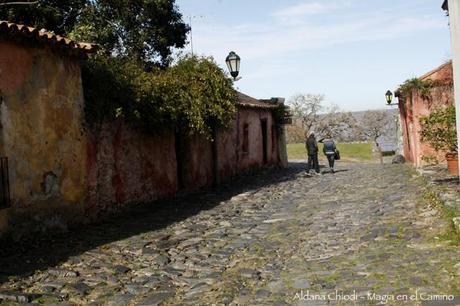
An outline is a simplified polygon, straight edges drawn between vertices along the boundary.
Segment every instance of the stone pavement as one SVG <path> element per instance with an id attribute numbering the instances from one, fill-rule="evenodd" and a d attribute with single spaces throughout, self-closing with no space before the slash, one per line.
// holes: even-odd
<path id="1" fill-rule="evenodd" d="M 428 207 L 421 199 L 426 187 L 423 182 L 407 165 L 339 164 L 337 173 L 308 177 L 302 172 L 304 164 L 297 163 L 284 170 L 270 170 L 250 178 L 243 178 L 221 189 L 218 193 L 209 192 L 162 201 L 105 222 L 60 236 L 32 241 L 26 246 L 14 245 L 2 247 L 0 271 L 0 298 L 7 304 L 30 302 L 46 304 L 73 305 L 302 305 L 352 304 L 377 305 L 381 299 L 389 299 L 388 305 L 401 305 L 392 298 L 408 298 L 417 291 L 417 297 L 406 305 L 421 305 L 421 299 L 445 299 L 440 302 L 428 301 L 422 305 L 457 305 L 460 300 L 448 301 L 451 295 L 460 296 L 460 248 L 438 237 L 447 225 L 433 208 Z M 336 291 L 339 301 L 333 301 Z"/>

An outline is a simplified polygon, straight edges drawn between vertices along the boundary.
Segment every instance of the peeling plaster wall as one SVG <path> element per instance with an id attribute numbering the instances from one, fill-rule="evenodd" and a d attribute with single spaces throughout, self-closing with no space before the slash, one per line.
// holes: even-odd
<path id="1" fill-rule="evenodd" d="M 218 145 L 219 147 L 219 162 L 221 179 L 224 180 L 239 173 L 244 172 L 264 166 L 263 155 L 263 145 L 261 120 L 267 120 L 267 165 L 280 165 L 278 154 L 278 138 L 277 127 L 274 127 L 274 120 L 271 112 L 263 109 L 247 108 L 239 107 L 236 117 L 232 122 L 229 128 L 219 133 Z M 248 153 L 243 152 L 244 125 L 248 124 Z"/>
<path id="2" fill-rule="evenodd" d="M 272 143 L 273 119 L 270 111 L 255 109 L 248 109 L 242 108 L 240 110 L 238 122 L 239 130 L 239 139 L 240 139 L 237 150 L 238 160 L 237 168 L 238 172 L 263 166 L 263 146 L 261 120 L 263 119 L 267 120 L 267 146 L 268 164 L 278 164 L 278 159 L 276 147 Z M 249 147 L 247 153 L 243 152 L 243 130 L 245 124 L 248 124 L 249 130 L 249 137 L 248 141 Z M 272 150 L 274 146 L 276 150 Z"/>
<path id="3" fill-rule="evenodd" d="M 238 166 L 237 168 L 238 159 L 237 148 L 238 150 L 240 140 L 239 139 L 237 122 L 239 121 L 235 117 L 228 128 L 219 131 L 217 142 L 218 140 L 219 163 L 219 174 L 222 181 L 225 181 L 234 176 L 238 173 Z"/>
<path id="4" fill-rule="evenodd" d="M 183 186 L 185 190 L 196 190 L 203 187 L 212 186 L 213 182 L 213 161 L 212 142 L 201 135 L 194 135 L 187 137 L 184 141 L 184 147 L 182 159 L 183 169 Z"/>
<path id="5" fill-rule="evenodd" d="M 404 155 L 407 161 L 411 162 L 414 166 L 419 167 L 427 163 L 423 160 L 423 156 L 435 158 L 438 162 L 442 163 L 446 162 L 445 156 L 447 152 L 434 150 L 428 143 L 421 142 L 420 132 L 421 132 L 420 118 L 428 115 L 435 110 L 441 107 L 445 107 L 454 103 L 454 94 L 453 90 L 443 86 L 436 86 L 431 91 L 431 99 L 423 99 L 420 95 L 415 93 L 412 97 L 406 97 L 399 107 L 402 127 Z M 433 80 L 447 82 L 452 79 L 452 66 L 446 63 L 441 69 L 437 70 L 422 78 L 423 81 L 429 79 Z"/>
<path id="6" fill-rule="evenodd" d="M 121 120 L 104 124 L 98 127 L 84 128 L 83 95 L 79 62 L 75 59 L 59 55 L 47 48 L 31 48 L 7 42 L 0 42 L 0 88 L 2 100 L 0 107 L 0 155 L 9 157 L 10 185 L 12 208 L 0 210 L 0 233 L 6 230 L 10 219 L 15 232 L 21 225 L 25 232 L 54 228 L 66 229 L 69 223 L 77 224 L 95 220 L 99 214 L 133 203 L 144 203 L 175 194 L 179 189 L 177 158 L 182 166 L 182 181 L 184 190 L 194 190 L 214 184 L 214 172 L 213 143 L 203 136 L 195 135 L 181 140 L 182 156 L 176 156 L 176 136 L 173 131 L 163 132 L 156 135 L 147 135 L 129 126 Z M 217 136 L 218 172 L 222 181 L 241 173 L 270 164 L 279 164 L 277 134 L 270 111 L 256 108 L 238 107 L 238 113 L 233 120 L 229 129 L 219 131 Z M 267 121 L 267 163 L 263 159 L 263 149 L 261 119 Z M 242 153 L 244 124 L 249 126 L 248 153 Z"/>
<path id="7" fill-rule="evenodd" d="M 88 214 L 107 211 L 133 203 L 145 203 L 174 194 L 179 190 L 178 167 L 176 157 L 176 142 L 181 140 L 182 154 L 181 158 L 183 190 L 191 191 L 206 187 L 212 186 L 214 179 L 212 142 L 201 135 L 194 135 L 178 140 L 173 132 L 166 132 L 156 135 L 146 135 L 139 131 L 132 129 L 121 121 L 104 124 L 101 128 L 91 130 L 88 134 L 87 159 L 88 187 Z M 229 129 L 219 131 L 217 139 L 219 157 L 219 172 L 221 180 L 225 181 L 239 173 L 264 166 L 263 161 L 261 119 L 267 119 L 267 134 L 268 164 L 278 164 L 277 147 L 276 143 L 272 145 L 272 127 L 273 121 L 271 112 L 264 110 L 240 108 L 238 116 L 232 122 Z M 242 147 L 243 128 L 245 123 L 249 123 L 249 154 L 241 153 Z"/>
<path id="8" fill-rule="evenodd" d="M 3 101 L 0 108 L 1 114 L 1 138 L 0 155 L 9 157 L 10 183 L 12 209 L 16 212 L 24 211 L 31 212 L 48 210 L 54 212 L 61 208 L 66 211 L 81 212 L 83 207 L 86 193 L 86 140 L 84 136 L 82 117 L 83 99 L 79 64 L 77 60 L 58 55 L 45 48 L 27 48 L 10 42 L 0 42 L 0 90 Z"/>
<path id="9" fill-rule="evenodd" d="M 133 203 L 145 203 L 153 201 L 161 197 L 174 194 L 178 188 L 175 148 L 175 138 L 173 132 L 166 132 L 156 135 L 146 135 L 128 126 L 121 121 L 104 124 L 101 128 L 93 129 L 88 133 L 87 159 L 88 185 L 88 214 L 111 210 L 116 207 Z"/>

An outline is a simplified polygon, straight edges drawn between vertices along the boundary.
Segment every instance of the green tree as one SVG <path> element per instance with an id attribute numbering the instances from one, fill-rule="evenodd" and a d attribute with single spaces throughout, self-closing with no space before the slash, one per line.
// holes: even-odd
<path id="1" fill-rule="evenodd" d="M 53 31 L 57 34 L 68 36 L 76 40 L 90 42 L 101 45 L 112 56 L 129 58 L 141 64 L 148 70 L 157 64 L 164 67 L 169 65 L 171 61 L 171 55 L 174 48 L 183 48 L 186 43 L 186 37 L 190 27 L 182 21 L 182 16 L 175 4 L 175 0 L 41 0 L 35 5 L 16 5 L 0 7 L 0 19 L 7 20 Z"/>
<path id="2" fill-rule="evenodd" d="M 442 150 L 448 153 L 458 153 L 457 142 L 456 119 L 455 106 L 452 105 L 447 107 L 440 107 L 428 115 L 424 116 L 419 119 L 421 126 L 421 133 L 420 131 L 421 140 L 428 143 L 436 150 Z"/>
<path id="3" fill-rule="evenodd" d="M 44 28 L 57 34 L 62 35 L 66 35 L 72 31 L 83 11 L 88 3 L 88 0 L 40 0 L 37 4 L 19 5 L 10 5 L 0 6 L 0 20 L 6 20 L 17 23 L 36 27 L 40 29 Z"/>
<path id="4" fill-rule="evenodd" d="M 96 125 L 120 117 L 150 133 L 164 129 L 180 127 L 183 133 L 198 133 L 211 137 L 213 127 L 225 127 L 230 121 L 236 110 L 236 94 L 232 87 L 232 80 L 226 76 L 225 72 L 210 58 L 190 56 L 181 59 L 173 66 L 163 70 L 157 69 L 151 72 L 145 71 L 134 62 L 123 59 L 112 59 L 102 56 L 97 56 L 84 63 L 82 76 L 85 95 L 86 118 L 88 123 Z"/>
<path id="5" fill-rule="evenodd" d="M 99 0 L 91 3 L 86 9 L 71 35 L 74 39 L 93 41 L 103 46 L 105 50 L 118 57 L 128 57 L 144 65 L 149 69 L 154 65 L 168 66 L 171 61 L 171 55 L 173 48 L 183 48 L 186 43 L 186 36 L 190 27 L 182 21 L 182 16 L 178 10 L 174 0 Z"/>

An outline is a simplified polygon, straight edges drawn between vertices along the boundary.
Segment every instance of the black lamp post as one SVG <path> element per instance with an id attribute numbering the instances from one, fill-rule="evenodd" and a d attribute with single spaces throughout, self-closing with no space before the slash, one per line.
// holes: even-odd
<path id="1" fill-rule="evenodd" d="M 237 76 L 238 76 L 240 67 L 240 61 L 241 61 L 240 57 L 234 52 L 232 50 L 226 58 L 226 63 L 230 72 L 231 76 L 236 80 Z"/>
<path id="2" fill-rule="evenodd" d="M 388 90 L 385 95 L 386 99 L 388 105 L 391 105 L 393 97 L 393 93 L 389 90 Z"/>

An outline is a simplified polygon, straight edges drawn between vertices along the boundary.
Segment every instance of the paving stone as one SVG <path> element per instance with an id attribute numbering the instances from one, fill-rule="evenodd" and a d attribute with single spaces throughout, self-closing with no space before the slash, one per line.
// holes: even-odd
<path id="1" fill-rule="evenodd" d="M 162 255 L 161 254 L 157 256 L 151 261 L 160 267 L 164 267 L 166 265 L 170 262 L 170 260 L 168 256 Z"/>
<path id="2" fill-rule="evenodd" d="M 270 296 L 271 294 L 271 292 L 267 290 L 264 289 L 260 289 L 256 291 L 256 297 L 261 298 L 265 298 Z"/>
<path id="3" fill-rule="evenodd" d="M 245 269 L 240 269 L 238 272 L 241 277 L 248 278 L 253 278 L 256 274 L 257 271 L 256 271 L 252 269 L 243 268 Z"/>
<path id="4" fill-rule="evenodd" d="M 79 282 L 72 285 L 73 290 L 74 289 L 81 295 L 86 295 L 90 292 L 91 288 L 86 284 L 83 282 Z"/>
<path id="5" fill-rule="evenodd" d="M 49 274 L 54 276 L 63 277 L 75 277 L 79 276 L 79 273 L 76 271 L 69 270 L 63 269 L 50 269 L 46 272 Z"/>
<path id="6" fill-rule="evenodd" d="M 113 296 L 107 299 L 106 304 L 107 302 L 107 306 L 114 306 L 123 305 L 127 305 L 132 301 L 134 297 L 132 294 L 126 293 L 119 293 L 121 294 L 116 294 Z"/>
<path id="7" fill-rule="evenodd" d="M 130 268 L 123 265 L 116 265 L 114 268 L 115 273 L 125 274 L 126 273 L 132 270 Z"/>
<path id="8" fill-rule="evenodd" d="M 125 290 L 130 294 L 134 295 L 141 295 L 149 291 L 150 289 L 144 286 L 136 284 L 130 284 L 125 286 Z"/>
<path id="9" fill-rule="evenodd" d="M 172 292 L 162 292 L 158 293 L 155 293 L 146 297 L 138 303 L 135 305 L 142 306 L 154 306 L 158 305 L 168 299 L 174 296 L 174 293 Z"/>
<path id="10" fill-rule="evenodd" d="M 306 279 L 302 278 L 298 278 L 294 280 L 293 288 L 298 289 L 306 289 L 310 287 L 310 282 Z"/>
<path id="11" fill-rule="evenodd" d="M 249 305 L 324 305 L 328 302 L 293 301 L 296 292 L 309 290 L 314 294 L 334 290 L 389 293 L 409 291 L 415 287 L 430 294 L 458 292 L 460 269 L 460 249 L 433 237 L 447 226 L 434 209 L 420 207 L 419 199 L 427 187 L 408 166 L 400 165 L 348 164 L 338 163 L 338 173 L 314 177 L 298 175 L 303 169 L 303 164 L 291 164 L 288 169 L 273 169 L 248 178 L 243 177 L 223 187 L 219 192 L 202 193 L 164 202 L 165 209 L 148 207 L 139 214 L 124 215 L 123 226 L 118 223 L 95 225 L 91 235 L 75 233 L 58 241 L 46 243 L 47 247 L 56 244 L 66 255 L 58 261 L 50 262 L 40 270 L 18 275 L 7 272 L 28 262 L 33 263 L 37 258 L 26 255 L 14 254 L 1 265 L 0 301 L 31 303 L 29 292 L 44 293 L 37 300 L 48 304 L 66 302 L 83 305 L 97 304 L 118 305 L 128 304 L 155 305 L 165 303 L 184 305 L 234 304 Z"/>
<path id="12" fill-rule="evenodd" d="M 41 295 L 28 294 L 19 292 L 7 291 L 2 291 L 4 292 L 0 292 L 0 302 L 10 302 L 27 303 L 40 296 Z"/>

